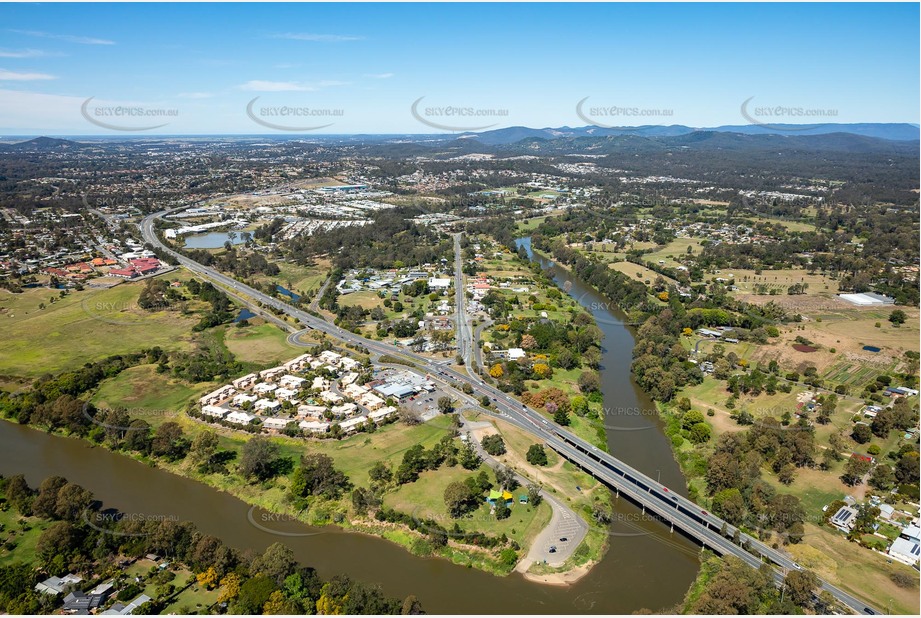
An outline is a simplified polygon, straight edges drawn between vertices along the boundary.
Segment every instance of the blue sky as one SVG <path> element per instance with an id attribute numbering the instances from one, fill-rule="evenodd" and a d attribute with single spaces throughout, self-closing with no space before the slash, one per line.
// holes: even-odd
<path id="1" fill-rule="evenodd" d="M 441 133 L 437 126 L 585 126 L 577 111 L 602 125 L 681 124 L 696 126 L 748 123 L 740 108 L 749 97 L 748 113 L 772 114 L 769 122 L 816 123 L 815 112 L 830 122 L 919 122 L 919 6 L 906 4 L 374 4 L 231 4 L 227 5 L 47 4 L 0 4 L 0 134 L 153 134 L 274 133 L 259 120 L 292 129 L 331 124 L 316 133 Z M 130 131 L 102 128 L 85 116 Z M 301 114 L 280 116 L 278 108 L 294 108 Z M 462 108 L 450 116 L 438 114 L 445 107 Z M 132 107 L 137 115 L 128 115 L 117 107 Z M 147 114 L 174 114 L 150 119 Z"/>

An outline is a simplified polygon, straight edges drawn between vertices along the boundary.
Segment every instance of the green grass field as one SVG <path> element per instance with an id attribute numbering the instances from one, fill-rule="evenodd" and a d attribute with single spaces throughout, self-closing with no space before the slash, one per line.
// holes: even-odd
<path id="1" fill-rule="evenodd" d="M 385 505 L 420 518 L 431 518 L 446 528 L 451 529 L 455 522 L 466 532 L 479 531 L 494 535 L 506 534 L 510 538 L 516 540 L 523 546 L 527 546 L 540 530 L 550 521 L 551 509 L 547 503 L 542 503 L 536 508 L 518 503 L 517 494 L 526 493 L 526 489 L 519 488 L 511 493 L 515 496 L 511 509 L 511 514 L 507 519 L 497 520 L 485 503 L 469 515 L 457 519 L 451 518 L 445 506 L 443 497 L 445 489 L 451 482 L 463 480 L 476 474 L 459 466 L 451 468 L 442 468 L 436 471 L 424 472 L 416 482 L 404 486 L 384 498 Z"/>
<path id="2" fill-rule="evenodd" d="M 35 559 L 35 549 L 39 538 L 50 522 L 46 522 L 35 517 L 22 518 L 16 509 L 4 504 L 4 508 L 0 510 L 0 566 L 5 566 L 17 562 L 32 563 Z"/>
<path id="3" fill-rule="evenodd" d="M 157 374 L 155 364 L 149 364 L 128 368 L 116 376 L 103 381 L 90 400 L 97 406 L 110 408 L 121 407 L 128 409 L 131 416 L 145 420 L 153 426 L 157 426 L 182 414 L 187 404 L 218 385 L 217 383 L 201 383 L 194 385 L 172 378 L 167 374 Z"/>
<path id="4" fill-rule="evenodd" d="M 258 364 L 273 364 L 291 359 L 303 352 L 302 348 L 292 346 L 287 343 L 288 333 L 273 324 L 265 323 L 242 328 L 227 326 L 224 336 L 224 343 L 229 351 L 240 361 Z"/>
<path id="5" fill-rule="evenodd" d="M 126 283 L 109 289 L 74 292 L 52 304 L 49 303 L 50 289 L 31 289 L 17 295 L 0 289 L 0 308 L 5 309 L 0 315 L 0 322 L 3 326 L 3 337 L 0 341 L 0 374 L 33 378 L 46 373 L 56 374 L 111 355 L 134 352 L 155 346 L 168 350 L 189 349 L 191 339 L 190 329 L 198 320 L 194 315 L 186 317 L 175 311 L 148 312 L 136 306 L 141 284 Z M 39 303 L 45 303 L 45 309 L 39 309 Z"/>

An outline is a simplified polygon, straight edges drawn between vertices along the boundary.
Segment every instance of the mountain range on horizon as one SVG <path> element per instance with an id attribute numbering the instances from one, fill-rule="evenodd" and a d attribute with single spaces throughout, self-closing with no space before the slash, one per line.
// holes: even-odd
<path id="1" fill-rule="evenodd" d="M 651 137 L 674 137 L 699 132 L 736 133 L 746 135 L 783 135 L 814 136 L 841 133 L 893 141 L 918 141 L 921 137 L 921 128 L 917 125 L 906 123 L 823 123 L 819 124 L 724 125 L 698 128 L 683 125 L 645 125 L 633 127 L 605 127 L 590 125 L 580 127 L 534 128 L 519 126 L 475 132 L 466 132 L 458 135 L 458 139 L 474 139 L 481 143 L 491 145 L 507 145 L 531 138 L 548 139 L 587 137 L 605 137 L 623 135 L 633 135 Z"/>
<path id="2" fill-rule="evenodd" d="M 757 149 L 787 146 L 810 150 L 883 151 L 894 149 L 901 152 L 913 151 L 921 139 L 921 127 L 907 123 L 827 123 L 818 125 L 725 125 L 709 128 L 695 128 L 684 125 L 649 125 L 634 127 L 600 127 L 591 125 L 582 127 L 534 128 L 518 126 L 475 132 L 428 134 L 364 134 L 344 135 L 326 134 L 226 135 L 205 136 L 197 135 L 134 135 L 38 137 L 17 141 L 11 136 L 1 140 L 0 151 L 45 151 L 78 149 L 92 146 L 82 138 L 97 143 L 110 140 L 151 141 L 182 139 L 253 139 L 332 140 L 352 142 L 426 142 L 438 144 L 452 143 L 472 153 L 477 145 L 504 150 L 520 147 L 548 151 L 558 151 L 568 148 L 578 151 L 599 148 L 607 152 L 624 148 L 632 151 L 676 147 L 700 147 L 732 150 L 753 148 Z"/>

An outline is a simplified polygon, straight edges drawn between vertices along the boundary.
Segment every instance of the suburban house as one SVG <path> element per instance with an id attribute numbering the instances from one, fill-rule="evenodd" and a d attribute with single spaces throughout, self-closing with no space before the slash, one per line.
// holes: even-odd
<path id="1" fill-rule="evenodd" d="M 910 566 L 916 567 L 919 563 L 919 552 L 921 552 L 921 529 L 916 525 L 909 525 L 904 528 L 898 538 L 894 540 L 888 552 L 889 556 Z"/>
<path id="2" fill-rule="evenodd" d="M 35 585 L 34 589 L 38 592 L 54 595 L 59 594 L 69 587 L 73 587 L 81 582 L 82 578 L 72 573 L 61 577 L 50 577 L 43 581 Z"/>
<path id="3" fill-rule="evenodd" d="M 855 508 L 848 506 L 843 506 L 830 518 L 830 523 L 837 528 L 845 533 L 850 532 L 854 525 L 858 514 L 858 512 Z"/>

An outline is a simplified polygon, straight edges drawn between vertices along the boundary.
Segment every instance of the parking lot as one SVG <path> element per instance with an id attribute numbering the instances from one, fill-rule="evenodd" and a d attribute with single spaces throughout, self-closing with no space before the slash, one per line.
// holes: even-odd
<path id="1" fill-rule="evenodd" d="M 424 421 L 430 420 L 440 414 L 437 403 L 439 398 L 446 396 L 452 397 L 449 393 L 439 388 L 432 392 L 422 392 L 407 400 L 402 404 L 407 408 L 418 415 Z"/>

